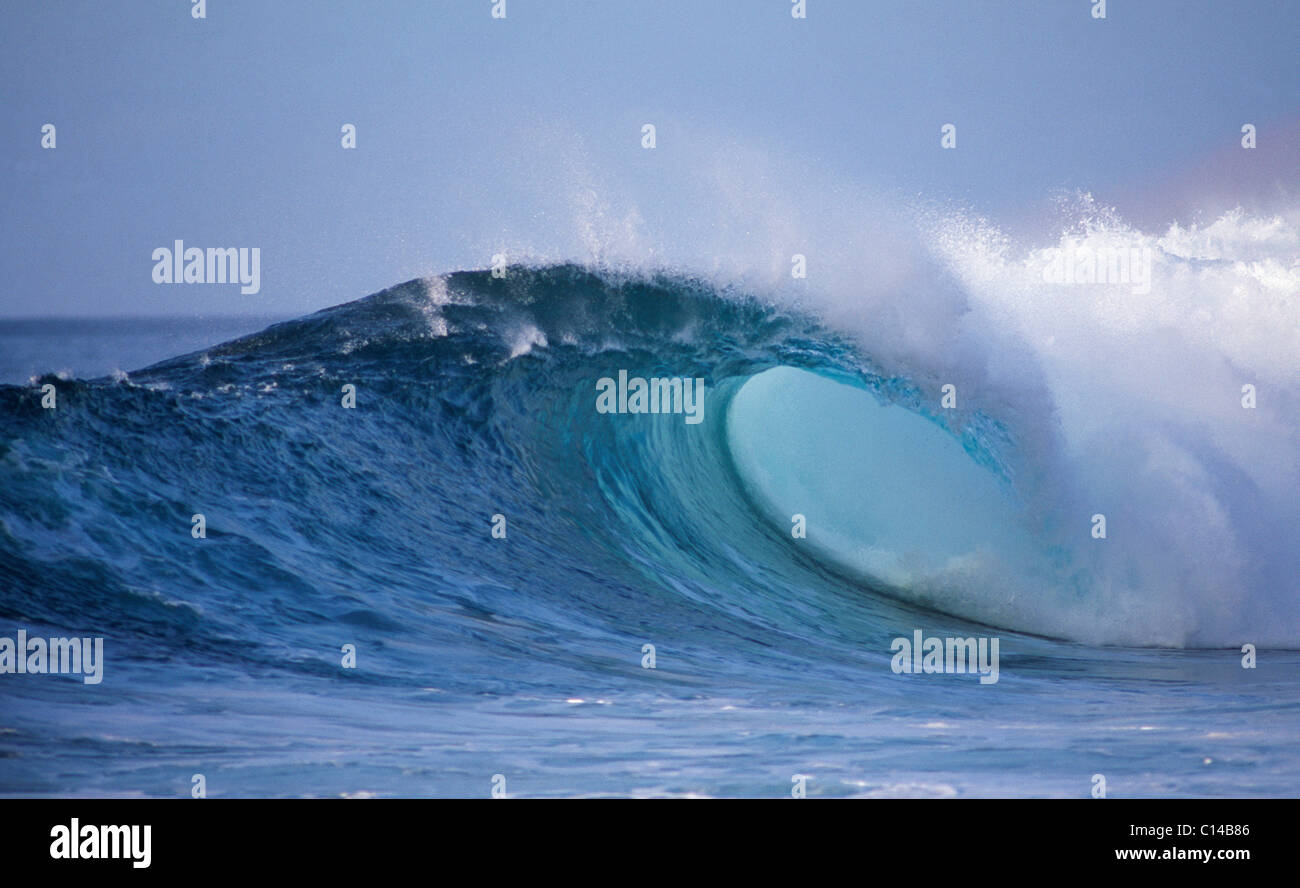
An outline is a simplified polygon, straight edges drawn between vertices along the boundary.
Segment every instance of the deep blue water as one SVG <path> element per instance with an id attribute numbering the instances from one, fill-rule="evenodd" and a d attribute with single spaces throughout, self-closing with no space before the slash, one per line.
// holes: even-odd
<path id="1" fill-rule="evenodd" d="M 794 774 L 806 775 L 808 795 L 1089 795 L 1100 773 L 1111 796 L 1295 795 L 1300 789 L 1300 652 L 1261 648 L 1258 669 L 1243 669 L 1237 645 L 1085 644 L 1091 567 L 1005 518 L 1022 505 L 1014 435 L 982 416 L 954 428 L 927 412 L 907 378 L 889 375 L 810 316 L 720 294 L 687 279 L 602 277 L 565 265 L 494 280 L 485 271 L 415 282 L 216 346 L 225 333 L 178 327 L 10 326 L 0 331 L 0 388 L 0 635 L 103 636 L 104 682 L 91 686 L 71 676 L 0 675 L 0 792 L 22 795 L 185 795 L 200 772 L 210 795 L 487 795 L 497 773 L 511 795 L 789 795 Z M 1032 577 L 1040 561 L 1072 579 L 1033 609 L 1013 602 L 990 573 L 973 572 L 980 589 L 908 584 L 915 556 L 882 560 L 881 552 L 983 544 L 983 531 Z M 595 381 L 620 372 L 706 379 L 705 421 L 688 425 L 680 415 L 603 415 L 594 410 Z M 890 640 L 925 635 L 998 637 L 1001 676 L 895 674 Z M 40 383 L 57 387 L 57 409 L 40 408 Z M 807 540 L 790 535 L 794 511 L 808 514 Z M 206 516 L 206 539 L 191 537 L 192 514 Z M 342 668 L 343 645 L 356 645 L 356 669 Z M 340 406 L 345 384 L 356 385 L 356 409 Z M 506 538 L 493 538 L 493 515 L 505 516 Z M 643 668 L 644 645 L 654 645 L 657 668 Z M 885 428 L 893 449 L 863 437 Z M 26 376 L 69 368 L 78 378 Z M 853 473 L 871 464 L 875 487 Z"/>

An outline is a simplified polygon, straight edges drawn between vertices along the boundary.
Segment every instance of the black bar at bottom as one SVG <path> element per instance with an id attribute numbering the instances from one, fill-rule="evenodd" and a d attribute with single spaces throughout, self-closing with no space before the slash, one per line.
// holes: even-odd
<path id="1" fill-rule="evenodd" d="M 125 800 L 13 799 L 0 802 L 0 844 L 6 871 L 83 876 L 112 872 L 129 878 L 156 874 L 342 876 L 391 868 L 451 876 L 450 863 L 484 867 L 484 873 L 559 873 L 601 865 L 609 879 L 751 870 L 813 874 L 833 861 L 850 864 L 859 875 L 918 867 L 917 873 L 950 874 L 975 866 L 1002 874 L 1042 874 L 1045 860 L 1064 872 L 1075 870 L 1208 866 L 1221 875 L 1255 863 L 1285 864 L 1295 806 L 1293 800 L 1047 800 L 867 801 L 803 800 L 804 804 L 764 804 L 751 800 L 642 805 L 604 801 L 565 804 L 489 799 L 457 805 L 429 800 Z M 71 849 L 73 828 L 81 840 Z"/>

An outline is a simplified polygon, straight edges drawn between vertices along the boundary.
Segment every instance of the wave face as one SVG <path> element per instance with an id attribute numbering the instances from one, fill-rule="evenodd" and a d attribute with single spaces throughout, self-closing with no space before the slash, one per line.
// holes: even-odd
<path id="1" fill-rule="evenodd" d="M 1201 682 L 1183 698 L 1152 704 L 1175 734 L 1236 717 L 1249 700 L 1221 692 L 1238 680 L 1239 646 L 1297 647 L 1293 483 L 1296 436 L 1275 402 L 1238 426 L 1203 427 L 1210 416 L 1241 424 L 1235 387 L 1212 409 L 1187 380 L 1134 376 L 1142 357 L 1120 354 L 1134 327 L 1082 355 L 1069 333 L 1119 321 L 1082 316 L 1045 346 L 1054 408 L 1041 413 L 959 387 L 959 409 L 942 410 L 932 370 L 879 356 L 812 306 L 734 295 L 693 277 L 617 274 L 561 265 L 419 280 L 142 371 L 91 381 L 57 380 L 59 409 L 42 411 L 31 387 L 0 387 L 0 573 L 3 617 L 37 631 L 106 635 L 111 705 L 89 715 L 60 683 L 57 704 L 31 682 L 5 694 L 25 708 L 0 773 L 7 792 L 67 792 L 44 776 L 42 737 L 56 736 L 88 756 L 74 789 L 166 793 L 205 762 L 239 792 L 477 793 L 503 760 L 535 780 L 519 792 L 756 792 L 817 760 L 817 732 L 853 739 L 825 753 L 840 793 L 1087 792 L 1053 757 L 1053 730 L 1016 744 L 1043 745 L 1039 775 L 997 771 L 1034 750 L 993 740 L 1005 719 L 1073 720 L 1052 704 L 1080 664 L 1118 694 L 1156 677 Z M 981 686 L 940 692 L 890 672 L 890 640 L 913 631 L 1003 635 L 1004 708 L 969 714 L 965 739 L 952 737 L 951 719 Z M 595 410 L 598 378 L 627 376 L 704 378 L 704 421 L 693 425 L 679 415 L 609 415 Z M 1011 309 L 996 292 L 1016 285 L 1011 262 L 978 232 L 947 243 L 947 256 L 968 289 L 968 312 Z M 902 736 L 945 750 L 949 764 L 888 765 L 891 782 L 852 777 L 851 761 Z M 1114 769 L 1134 768 L 1172 735 L 1139 738 L 1127 716 L 1114 715 Z M 711 743 L 759 754 L 742 773 L 691 757 Z M 1230 265 L 1164 254 L 1180 277 L 1233 275 Z M 1259 773 L 1258 792 L 1298 786 L 1292 756 Z M 1160 402 L 1166 412 L 1121 426 L 1093 400 L 1104 396 L 1132 411 Z M 1241 775 L 1213 778 L 1191 769 L 1182 792 L 1240 791 Z M 1227 755 L 1259 755 L 1263 735 L 1241 730 Z M 336 748 L 365 761 L 339 787 Z M 357 644 L 359 669 L 340 672 L 338 650 Z M 1108 539 L 1091 538 L 1092 513 L 1108 513 Z M 662 723 L 665 743 L 626 737 Z M 207 539 L 190 536 L 193 514 L 206 516 Z M 643 645 L 656 645 L 658 668 L 643 669 Z M 356 410 L 339 404 L 347 384 L 356 386 Z M 1167 647 L 1234 649 L 1167 656 Z M 562 706 L 583 714 L 541 725 Z M 806 520 L 806 540 L 791 535 L 795 514 Z M 1169 792 L 1168 786 L 1137 782 L 1133 792 Z M 492 537 L 495 515 L 505 516 L 506 538 Z M 1129 646 L 1107 652 L 1067 642 Z M 1009 319 L 1032 328 L 1036 313 Z"/>

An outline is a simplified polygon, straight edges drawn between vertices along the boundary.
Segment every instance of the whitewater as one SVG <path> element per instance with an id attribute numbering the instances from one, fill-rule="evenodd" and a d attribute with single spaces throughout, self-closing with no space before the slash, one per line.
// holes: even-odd
<path id="1" fill-rule="evenodd" d="M 585 262 L 515 261 L 501 278 L 486 270 L 433 275 L 148 368 L 87 380 L 48 375 L 0 392 L 0 618 L 35 635 L 104 635 L 104 680 L 95 696 L 54 675 L 1 682 L 0 790 L 9 794 L 186 794 L 197 772 L 214 795 L 487 795 L 495 774 L 517 795 L 789 795 L 793 775 L 807 776 L 809 795 L 1089 795 L 1101 773 L 1112 795 L 1293 795 L 1300 787 L 1300 631 L 1297 377 L 1300 373 L 1300 214 L 1232 214 L 1146 232 L 1083 197 L 1052 235 L 1025 240 L 972 213 L 932 210 L 808 250 L 809 278 L 790 278 L 790 254 L 747 228 L 743 250 L 673 255 L 602 237 Z M 892 672 L 890 640 L 914 633 L 1000 638 L 1000 680 Z M 621 376 L 704 379 L 707 419 L 598 412 L 598 380 Z M 1110 249 L 1150 256 L 1149 292 L 1121 283 L 1054 283 L 1044 270 Z M 40 407 L 43 384 L 58 389 L 58 409 Z M 357 669 L 340 668 L 343 646 L 354 645 Z M 205 515 L 206 538 L 191 536 L 193 514 Z M 356 410 L 339 404 L 346 385 L 356 386 Z"/>

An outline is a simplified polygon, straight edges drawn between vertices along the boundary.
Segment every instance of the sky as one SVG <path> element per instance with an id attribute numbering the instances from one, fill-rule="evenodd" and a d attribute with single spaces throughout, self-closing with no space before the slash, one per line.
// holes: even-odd
<path id="1" fill-rule="evenodd" d="M 1237 202 L 1262 207 L 1293 197 L 1300 163 L 1300 10 L 1292 1 L 1110 0 L 1104 21 L 1092 18 L 1093 0 L 883 2 L 807 0 L 805 20 L 791 17 L 792 0 L 507 1 L 505 19 L 492 18 L 493 0 L 354 3 L 208 0 L 204 20 L 192 18 L 190 0 L 137 0 L 127 3 L 10 2 L 0 12 L 0 257 L 5 269 L 0 316 L 297 315 L 356 298 L 417 276 L 489 265 L 494 253 L 585 259 L 630 226 L 649 244 L 672 243 L 668 230 L 716 210 L 699 178 L 730 166 L 725 187 L 740 192 L 771 190 L 770 176 L 797 192 L 803 180 L 860 185 L 890 201 L 924 200 L 966 206 L 1013 230 L 1043 217 L 1053 195 L 1080 189 L 1151 226 Z M 153 283 L 153 250 L 181 239 L 187 246 L 260 248 L 261 292 L 244 295 L 237 286 L 169 286 Z M 1241 150 L 1241 125 L 1257 126 L 1258 149 Z M 957 149 L 940 148 L 940 126 L 957 126 Z M 357 127 L 357 148 L 342 149 L 340 127 Z M 41 148 L 42 125 L 56 125 L 56 148 Z M 641 147 L 645 123 L 656 126 L 656 148 Z"/>

